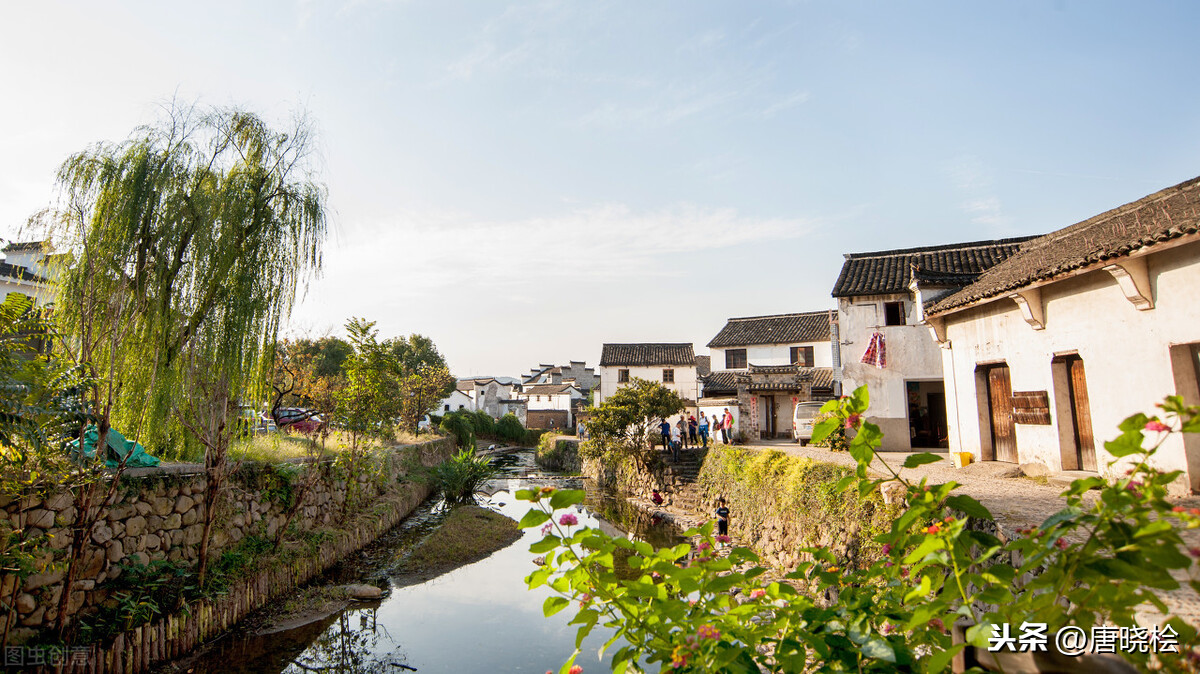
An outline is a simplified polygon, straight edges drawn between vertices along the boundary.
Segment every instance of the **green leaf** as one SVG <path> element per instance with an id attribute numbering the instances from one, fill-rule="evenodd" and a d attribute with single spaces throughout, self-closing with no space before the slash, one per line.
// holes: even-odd
<path id="1" fill-rule="evenodd" d="M 880 638 L 872 638 L 862 645 L 862 654 L 867 657 L 888 662 L 894 663 L 896 659 L 894 648 L 884 640 Z"/>
<path id="2" fill-rule="evenodd" d="M 583 490 L 575 490 L 561 489 L 555 491 L 552 495 L 550 501 L 551 507 L 556 510 L 568 507 L 583 502 L 587 493 Z"/>
<path id="3" fill-rule="evenodd" d="M 515 499 L 523 501 L 534 501 L 538 491 L 529 489 L 520 489 L 515 494 Z"/>
<path id="4" fill-rule="evenodd" d="M 959 494 L 948 497 L 945 502 L 949 507 L 962 512 L 973 518 L 992 521 L 994 518 L 988 509 L 971 496 L 963 494 Z"/>
<path id="5" fill-rule="evenodd" d="M 926 671 L 933 672 L 947 671 L 950 661 L 969 644 L 963 643 L 953 645 L 944 651 L 936 652 L 930 656 L 927 662 L 928 665 Z"/>
<path id="6" fill-rule="evenodd" d="M 929 452 L 910 455 L 906 458 L 902 465 L 905 468 L 914 468 L 923 465 L 937 462 L 943 460 L 943 457 L 937 454 Z"/>
<path id="7" fill-rule="evenodd" d="M 543 607 L 544 616 L 548 617 L 557 613 L 563 610 L 570 604 L 570 600 L 563 597 L 552 596 L 547 598 L 544 602 Z"/>
<path id="8" fill-rule="evenodd" d="M 551 534 L 539 541 L 532 544 L 529 549 L 532 553 L 540 554 L 548 552 L 559 547 L 561 540 L 558 536 Z"/>
<path id="9" fill-rule="evenodd" d="M 550 519 L 550 513 L 535 508 L 528 511 L 522 518 L 518 524 L 518 528 L 529 528 L 539 526 L 543 524 Z"/>
<path id="10" fill-rule="evenodd" d="M 836 417 L 824 420 L 813 426 L 810 442 L 814 444 L 822 442 L 844 422 L 839 418 Z"/>

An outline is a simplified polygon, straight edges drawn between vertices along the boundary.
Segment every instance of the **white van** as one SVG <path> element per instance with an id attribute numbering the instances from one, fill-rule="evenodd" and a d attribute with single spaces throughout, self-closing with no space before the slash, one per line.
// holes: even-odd
<path id="1" fill-rule="evenodd" d="M 822 402 L 801 402 L 796 404 L 794 412 L 793 423 L 793 435 L 794 441 L 806 445 L 812 437 L 813 429 L 813 419 L 819 412 L 824 403 Z"/>

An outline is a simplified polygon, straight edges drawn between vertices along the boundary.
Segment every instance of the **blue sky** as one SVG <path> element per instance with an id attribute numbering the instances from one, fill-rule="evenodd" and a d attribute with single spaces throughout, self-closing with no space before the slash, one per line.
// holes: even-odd
<path id="1" fill-rule="evenodd" d="M 596 361 L 604 341 L 694 341 L 700 352 L 728 317 L 833 308 L 829 294 L 844 253 L 1048 232 L 1200 174 L 1200 87 L 1196 87 L 1200 4 L 1189 2 L 666 2 L 660 3 L 343 1 L 74 3 L 47 1 L 0 4 L 0 237 L 13 238 L 27 217 L 52 201 L 54 169 L 68 154 L 99 140 L 121 140 L 171 99 L 243 106 L 281 123 L 303 107 L 317 124 L 335 234 L 328 244 L 325 269 L 293 316 L 294 331 L 335 334 L 350 315 L 375 319 L 384 335 L 418 332 L 432 336 L 458 374 L 516 374 L 539 362 Z"/>

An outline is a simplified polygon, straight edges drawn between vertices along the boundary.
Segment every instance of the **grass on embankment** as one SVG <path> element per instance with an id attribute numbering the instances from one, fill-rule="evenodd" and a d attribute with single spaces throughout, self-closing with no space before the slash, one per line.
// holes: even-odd
<path id="1" fill-rule="evenodd" d="M 323 450 L 321 441 L 299 433 L 278 432 L 259 434 L 252 437 L 237 439 L 231 444 L 229 457 L 231 461 L 258 461 L 270 463 L 300 458 L 323 456 L 331 458 L 348 449 L 350 444 L 348 435 L 335 431 L 326 438 Z M 385 444 L 413 444 L 431 440 L 441 436 L 425 434 L 418 436 L 405 432 L 399 432 L 394 440 Z M 373 441 L 364 441 L 366 449 L 376 449 L 382 447 L 381 443 Z"/>
<path id="2" fill-rule="evenodd" d="M 401 573 L 439 574 L 485 558 L 494 552 L 510 545 L 521 537 L 521 532 L 514 520 L 488 509 L 476 506 L 461 506 L 454 509 L 439 528 L 417 546 L 397 568 Z"/>

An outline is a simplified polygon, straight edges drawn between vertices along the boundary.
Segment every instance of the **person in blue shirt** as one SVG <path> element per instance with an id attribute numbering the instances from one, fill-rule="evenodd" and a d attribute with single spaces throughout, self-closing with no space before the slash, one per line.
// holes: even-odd
<path id="1" fill-rule="evenodd" d="M 702 410 L 698 423 L 698 429 L 699 435 L 702 441 L 702 445 L 704 449 L 707 449 L 709 429 L 710 428 L 709 421 L 705 413 Z"/>
<path id="2" fill-rule="evenodd" d="M 729 509 L 726 505 L 725 498 L 717 498 L 717 508 L 715 512 L 717 516 L 717 531 L 718 535 L 728 535 L 728 529 Z"/>
<path id="3" fill-rule="evenodd" d="M 669 451 L 671 447 L 670 435 L 671 425 L 667 420 L 663 419 L 659 425 L 662 437 L 663 449 Z"/>

